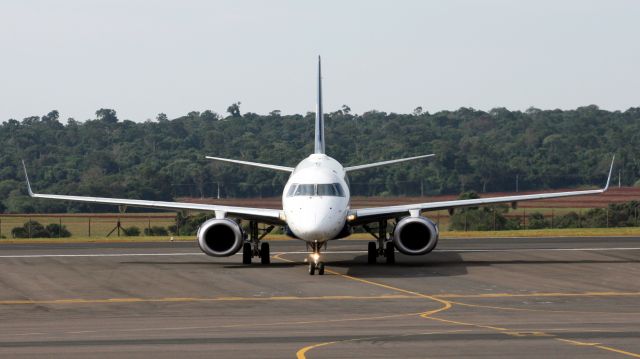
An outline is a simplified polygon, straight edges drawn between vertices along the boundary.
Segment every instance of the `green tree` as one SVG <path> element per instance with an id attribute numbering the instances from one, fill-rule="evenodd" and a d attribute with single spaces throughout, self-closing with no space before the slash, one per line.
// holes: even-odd
<path id="1" fill-rule="evenodd" d="M 231 117 L 237 118 L 241 117 L 240 108 L 241 102 L 237 101 L 239 102 L 234 103 L 227 108 L 227 112 L 231 115 Z"/>

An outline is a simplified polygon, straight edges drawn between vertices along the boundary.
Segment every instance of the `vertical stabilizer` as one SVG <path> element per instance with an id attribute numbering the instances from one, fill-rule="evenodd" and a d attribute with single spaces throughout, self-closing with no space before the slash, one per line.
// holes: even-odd
<path id="1" fill-rule="evenodd" d="M 314 154 L 325 154 L 324 126 L 324 121 L 322 103 L 322 90 L 321 67 L 321 60 L 319 55 L 318 58 L 318 77 L 317 100 L 316 110 L 315 129 L 315 147 Z"/>

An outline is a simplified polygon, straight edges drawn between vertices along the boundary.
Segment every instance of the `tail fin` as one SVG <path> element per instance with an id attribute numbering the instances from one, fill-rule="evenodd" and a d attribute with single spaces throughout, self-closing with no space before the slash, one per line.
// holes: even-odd
<path id="1" fill-rule="evenodd" d="M 318 77 L 317 100 L 316 114 L 315 125 L 315 147 L 314 154 L 325 154 L 324 126 L 324 120 L 322 106 L 322 90 L 321 67 L 321 59 L 318 55 Z"/>

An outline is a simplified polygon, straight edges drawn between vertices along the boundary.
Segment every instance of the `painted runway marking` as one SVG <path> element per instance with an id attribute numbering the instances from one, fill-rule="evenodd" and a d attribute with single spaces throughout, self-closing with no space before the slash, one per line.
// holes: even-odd
<path id="1" fill-rule="evenodd" d="M 55 258 L 59 257 L 63 258 L 86 257 L 124 257 L 147 256 L 206 256 L 201 252 L 173 252 L 171 253 L 114 253 L 60 254 L 36 254 L 14 255 L 0 255 L 0 258 Z M 469 253 L 480 252 L 530 252 L 553 251 L 573 251 L 577 252 L 586 251 L 633 251 L 640 250 L 640 247 L 599 247 L 595 248 L 533 248 L 511 249 L 453 249 L 433 250 L 434 253 Z M 330 251 L 322 252 L 325 254 L 363 254 L 368 252 L 363 250 L 356 251 Z M 285 252 L 274 252 L 274 255 L 304 254 L 310 253 L 306 251 L 287 251 Z"/>
<path id="2" fill-rule="evenodd" d="M 54 304 L 66 305 L 71 304 L 90 304 L 113 303 L 136 303 L 159 302 L 218 302 L 241 301 L 288 301 L 311 300 L 335 300 L 339 301 L 348 300 L 378 300 L 401 299 L 415 299 L 415 296 L 403 295 L 382 295 L 378 296 L 311 296 L 307 297 L 291 296 L 259 297 L 181 297 L 159 298 L 139 298 L 133 297 L 94 299 L 62 299 L 40 300 L 0 300 L 0 305 L 31 305 Z"/>
<path id="3" fill-rule="evenodd" d="M 426 319 L 464 326 L 486 329 L 499 332 L 508 336 L 529 337 L 551 337 L 557 341 L 575 345 L 580 342 L 557 338 L 555 335 L 540 331 L 516 331 L 501 327 L 465 322 L 450 320 L 432 316 L 435 314 L 443 313 L 453 308 L 455 302 L 449 301 L 438 295 L 429 295 L 396 287 L 381 283 L 352 276 L 329 270 L 325 270 L 329 273 L 334 274 L 347 279 L 384 288 L 435 301 L 443 305 L 436 309 L 420 313 L 419 316 Z M 296 352 L 297 359 L 307 359 L 306 355 L 310 350 L 336 344 L 359 340 L 357 337 L 350 340 L 326 342 L 313 344 L 302 348 Z M 599 349 L 629 356 L 640 358 L 640 354 L 638 354 L 607 346 L 595 342 L 592 346 Z M 294 262 L 294 261 L 280 257 L 285 254 L 278 254 L 273 258 L 289 262 Z M 542 249 L 528 249 L 527 251 L 535 250 L 539 251 Z M 513 296 L 509 294 L 502 294 L 506 297 Z M 564 293 L 548 293 L 551 295 Z M 552 249 L 555 250 L 569 250 L 567 249 Z M 638 293 L 633 292 L 633 295 L 638 295 Z M 523 294 L 515 294 L 514 297 Z M 602 250 L 599 248 L 592 250 Z M 496 298 L 495 293 L 492 298 Z"/>
<path id="4" fill-rule="evenodd" d="M 470 330 L 447 330 L 443 331 L 439 331 L 418 333 L 410 333 L 394 335 L 377 336 L 358 338 L 347 339 L 343 340 L 320 343 L 308 346 L 301 349 L 296 353 L 296 359 L 306 359 L 306 353 L 311 350 L 319 347 L 336 344 L 353 342 L 364 341 L 372 341 L 387 340 L 393 338 L 398 338 L 412 336 L 421 336 L 443 334 L 454 334 L 458 333 L 467 332 Z"/>
<path id="5" fill-rule="evenodd" d="M 636 358 L 640 358 L 640 354 L 622 350 L 615 348 L 603 345 L 600 343 L 593 343 L 583 342 L 558 338 L 555 339 L 560 341 L 579 346 L 590 346 L 598 348 L 604 350 Z"/>
<path id="6" fill-rule="evenodd" d="M 480 294 L 423 294 L 419 296 L 410 291 L 405 294 L 366 296 L 346 296 L 342 295 L 312 296 L 282 296 L 260 297 L 180 297 L 146 298 L 129 297 L 115 298 L 96 298 L 92 299 L 74 298 L 60 299 L 30 300 L 0 300 L 0 305 L 27 305 L 58 304 L 62 305 L 73 304 L 96 304 L 162 302 L 217 302 L 240 301 L 299 301 L 310 300 L 314 301 L 325 300 L 343 301 L 348 300 L 379 300 L 418 299 L 426 297 L 440 299 L 463 298 L 509 298 L 564 297 L 587 297 L 596 296 L 605 297 L 628 296 L 640 296 L 640 292 L 593 292 L 571 293 L 502 293 Z M 512 310 L 537 311 L 533 309 L 498 307 L 452 302 L 450 303 L 466 306 Z M 384 288 L 395 290 L 391 287 L 385 286 Z"/>

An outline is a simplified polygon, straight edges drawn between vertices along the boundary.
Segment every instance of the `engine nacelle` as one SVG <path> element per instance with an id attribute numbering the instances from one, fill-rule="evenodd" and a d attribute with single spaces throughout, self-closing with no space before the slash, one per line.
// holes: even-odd
<path id="1" fill-rule="evenodd" d="M 397 249 L 402 253 L 408 255 L 422 255 L 431 252 L 437 245 L 439 233 L 437 225 L 427 218 L 419 216 L 420 217 L 406 217 L 400 220 L 395 226 L 393 234 L 393 241 Z"/>
<path id="2" fill-rule="evenodd" d="M 203 252 L 208 255 L 218 257 L 224 257 L 233 255 L 239 251 L 243 244 L 243 232 L 241 227 L 235 222 L 229 219 L 210 219 L 203 223 L 200 227 L 197 232 L 198 245 Z"/>

